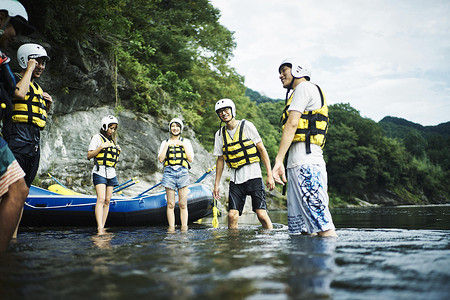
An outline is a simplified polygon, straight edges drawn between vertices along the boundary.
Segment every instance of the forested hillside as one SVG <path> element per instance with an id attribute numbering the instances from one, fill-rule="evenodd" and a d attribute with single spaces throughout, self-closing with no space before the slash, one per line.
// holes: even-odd
<path id="1" fill-rule="evenodd" d="M 360 197 L 370 202 L 376 198 L 377 202 L 389 205 L 415 203 L 439 203 L 448 202 L 450 191 L 449 184 L 450 156 L 446 149 L 450 149 L 450 137 L 447 123 L 436 126 L 423 126 L 398 118 L 386 118 L 378 123 L 370 119 L 361 117 L 360 113 L 348 104 L 329 105 L 330 126 L 324 152 L 327 163 L 330 189 L 334 205 L 338 205 L 340 199 L 347 201 L 356 197 Z M 269 100 L 261 101 L 261 97 L 255 90 L 247 93 L 253 100 L 261 103 L 258 107 L 270 114 L 279 111 L 284 101 Z M 276 128 L 279 123 L 279 115 L 268 118 L 272 125 Z M 397 134 L 390 136 L 389 129 Z"/>
<path id="2" fill-rule="evenodd" d="M 388 137 L 395 138 L 399 138 L 403 139 L 412 131 L 417 131 L 426 139 L 432 136 L 450 137 L 450 122 L 442 123 L 438 125 L 434 126 L 424 126 L 420 124 L 414 123 L 404 119 L 395 117 L 389 116 L 385 117 L 379 122 L 382 127 L 384 132 Z"/>
<path id="3" fill-rule="evenodd" d="M 237 118 L 251 120 L 259 130 L 271 159 L 276 155 L 281 134 L 279 124 L 280 116 L 284 103 L 260 95 L 244 86 L 244 78 L 228 65 L 236 45 L 232 33 L 219 23 L 220 12 L 206 0 L 167 1 L 163 0 L 45 0 L 39 1 L 21 0 L 29 12 L 31 24 L 39 30 L 32 38 L 34 42 L 44 42 L 54 63 L 61 63 L 62 53 L 88 77 L 98 68 L 111 68 L 113 72 L 112 85 L 105 86 L 105 97 L 98 102 L 110 104 L 118 111 L 125 108 L 166 120 L 180 113 L 187 126 L 193 129 L 197 138 L 207 150 L 212 150 L 215 131 L 219 128 L 220 122 L 214 111 L 214 103 L 221 98 L 232 98 L 237 105 Z M 448 149 L 449 140 L 427 140 L 428 150 L 416 152 L 408 147 L 408 143 L 385 135 L 381 126 L 372 120 L 364 118 L 348 104 L 330 105 L 330 127 L 325 152 L 328 167 L 330 195 L 335 206 L 356 197 L 364 198 L 368 201 L 388 204 L 411 203 L 442 203 L 450 200 L 448 155 L 442 150 L 438 160 L 431 150 L 438 151 L 446 143 Z M 53 76 L 64 78 L 54 93 L 62 95 L 82 94 L 84 90 L 76 88 L 78 82 L 71 82 L 72 69 L 62 71 L 48 67 Z M 108 61 L 96 64 L 91 63 L 99 56 L 106 56 Z M 249 99 L 259 97 L 255 102 Z"/>

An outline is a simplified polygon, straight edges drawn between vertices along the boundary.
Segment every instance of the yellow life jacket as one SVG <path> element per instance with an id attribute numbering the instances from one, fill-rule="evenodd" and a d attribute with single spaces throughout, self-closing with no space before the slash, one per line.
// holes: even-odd
<path id="1" fill-rule="evenodd" d="M 97 171 L 99 166 L 100 165 L 105 165 L 111 167 L 115 167 L 118 161 L 118 159 L 120 152 L 115 146 L 115 145 L 114 141 L 108 139 L 101 134 L 100 133 L 100 137 L 103 143 L 107 142 L 112 143 L 112 146 L 110 146 L 101 150 L 97 155 L 94 160 L 95 165 L 97 166 Z"/>
<path id="2" fill-rule="evenodd" d="M 260 155 L 258 150 L 256 146 L 253 141 L 245 137 L 244 128 L 245 120 L 242 120 L 239 124 L 237 129 L 232 139 L 225 126 L 222 127 L 223 145 L 223 157 L 227 164 L 231 168 L 238 169 L 242 166 L 260 161 Z"/>
<path id="3" fill-rule="evenodd" d="M 325 144 L 328 127 L 329 118 L 328 117 L 328 107 L 324 96 L 320 87 L 316 85 L 319 90 L 321 98 L 321 108 L 311 111 L 305 111 L 303 112 L 299 121 L 297 129 L 294 137 L 293 142 L 306 142 L 306 153 L 311 153 L 310 145 L 311 143 L 319 145 L 323 148 Z M 294 91 L 288 100 L 283 111 L 282 120 L 282 128 L 284 129 L 286 123 L 289 115 L 289 111 L 288 110 L 293 98 Z"/>
<path id="4" fill-rule="evenodd" d="M 164 162 L 164 166 L 172 165 L 172 166 L 176 165 L 180 165 L 184 167 L 189 169 L 191 168 L 189 163 L 185 152 L 184 147 L 183 147 L 179 145 L 175 145 L 171 144 L 173 145 L 169 145 L 166 153 L 166 157 Z M 183 137 L 180 137 L 180 140 L 183 141 Z M 167 139 L 166 142 L 168 141 Z"/>
<path id="5" fill-rule="evenodd" d="M 24 123 L 33 124 L 40 128 L 41 130 L 45 127 L 47 118 L 47 107 L 46 102 L 42 96 L 43 92 L 42 88 L 33 80 L 30 84 L 29 89 L 26 95 L 24 100 L 15 98 L 13 101 L 12 121 L 16 123 Z M 23 77 L 19 74 L 16 74 L 20 79 Z"/>

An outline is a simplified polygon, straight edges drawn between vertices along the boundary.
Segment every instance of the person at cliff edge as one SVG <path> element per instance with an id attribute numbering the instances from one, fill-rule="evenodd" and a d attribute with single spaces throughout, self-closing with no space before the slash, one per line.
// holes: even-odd
<path id="1" fill-rule="evenodd" d="M 272 172 L 275 182 L 284 185 L 286 181 L 286 172 L 283 162 L 286 155 L 288 182 L 287 196 L 288 212 L 288 230 L 290 234 L 317 234 L 321 236 L 337 237 L 328 205 L 329 199 L 327 191 L 327 178 L 326 165 L 323 157 L 322 148 L 325 143 L 328 126 L 328 107 L 324 96 L 320 87 L 310 81 L 311 75 L 311 65 L 305 59 L 293 58 L 287 58 L 279 65 L 279 74 L 283 87 L 287 89 L 285 106 L 282 116 L 282 126 L 283 130 L 278 152 Z M 290 90 L 294 90 L 289 97 Z"/>
<path id="2" fill-rule="evenodd" d="M 1 136 L 0 138 L 0 253 L 5 251 L 7 248 L 19 221 L 25 200 L 28 194 L 28 189 L 24 179 L 25 174 L 5 141 Z M 24 7 L 18 1 L 8 0 L 3 0 L 0 4 L 0 118 L 4 120 L 11 117 L 12 107 L 12 100 L 16 86 L 15 80 L 9 66 L 10 59 L 1 51 L 19 34 L 26 35 L 30 34 L 35 30 L 28 23 L 28 15 Z"/>

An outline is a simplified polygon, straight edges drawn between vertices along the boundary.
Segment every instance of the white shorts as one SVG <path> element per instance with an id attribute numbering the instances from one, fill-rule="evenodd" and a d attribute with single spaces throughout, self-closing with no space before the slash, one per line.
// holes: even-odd
<path id="1" fill-rule="evenodd" d="M 325 165 L 304 165 L 287 169 L 288 181 L 287 195 L 288 213 L 288 229 L 290 234 L 313 233 L 335 229 L 328 206 L 329 202 L 327 191 L 327 174 Z"/>

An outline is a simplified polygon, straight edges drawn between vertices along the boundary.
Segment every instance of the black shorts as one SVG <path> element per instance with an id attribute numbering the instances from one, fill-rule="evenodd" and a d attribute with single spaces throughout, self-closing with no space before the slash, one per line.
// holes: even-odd
<path id="1" fill-rule="evenodd" d="M 32 144 L 14 141 L 8 143 L 9 147 L 13 153 L 17 161 L 25 173 L 25 180 L 28 187 L 30 187 L 36 176 L 39 167 L 40 157 L 40 146 L 36 144 Z"/>
<path id="2" fill-rule="evenodd" d="M 234 182 L 230 182 L 229 194 L 228 209 L 234 209 L 239 211 L 239 215 L 241 215 L 244 207 L 247 195 L 251 196 L 252 202 L 252 209 L 254 212 L 258 209 L 267 209 L 265 198 L 266 198 L 265 188 L 263 183 L 262 178 L 255 178 L 249 180 L 244 183 L 240 184 L 235 184 Z"/>

